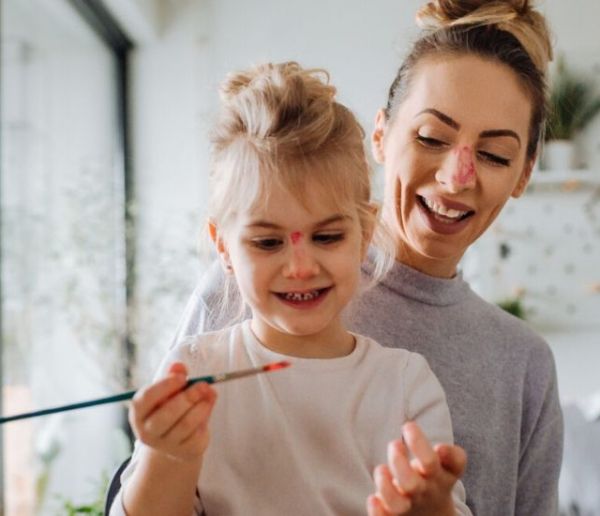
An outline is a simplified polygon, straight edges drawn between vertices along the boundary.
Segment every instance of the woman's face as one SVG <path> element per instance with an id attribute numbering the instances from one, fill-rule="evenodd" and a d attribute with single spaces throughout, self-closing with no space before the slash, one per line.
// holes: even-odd
<path id="1" fill-rule="evenodd" d="M 437 59 L 425 58 L 413 72 L 413 81 L 406 97 L 387 122 L 382 111 L 378 114 L 372 140 L 375 159 L 385 167 L 384 217 L 398 239 L 398 260 L 431 275 L 443 277 L 454 276 L 459 261 L 468 247 L 488 228 L 510 196 L 518 197 L 526 187 L 534 161 L 526 159 L 526 152 L 532 107 L 530 99 L 509 67 L 472 56 L 446 56 Z"/>

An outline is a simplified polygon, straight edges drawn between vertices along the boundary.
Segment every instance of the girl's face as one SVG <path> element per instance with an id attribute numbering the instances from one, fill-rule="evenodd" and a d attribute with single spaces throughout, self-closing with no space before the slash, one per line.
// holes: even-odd
<path id="1" fill-rule="evenodd" d="M 318 185 L 309 183 L 307 187 L 305 205 L 285 190 L 275 187 L 258 207 L 240 212 L 225 232 L 221 245 L 216 240 L 223 259 L 230 264 L 243 297 L 253 311 L 252 329 L 261 342 L 270 349 L 292 356 L 319 357 L 344 356 L 353 350 L 354 340 L 341 326 L 340 313 L 357 290 L 360 274 L 360 266 L 365 250 L 359 217 L 356 209 L 339 210 Z"/>
<path id="2" fill-rule="evenodd" d="M 375 159 L 384 166 L 386 178 L 384 208 L 384 217 L 398 239 L 398 260 L 433 276 L 450 277 L 455 274 L 457 265 L 467 248 L 488 228 L 510 196 L 518 197 L 526 187 L 534 161 L 525 158 L 532 107 L 530 100 L 513 73 L 508 67 L 473 56 L 445 56 L 444 59 L 424 59 L 413 72 L 413 81 L 405 99 L 397 108 L 390 121 L 386 121 L 383 112 L 378 113 L 372 140 Z"/>

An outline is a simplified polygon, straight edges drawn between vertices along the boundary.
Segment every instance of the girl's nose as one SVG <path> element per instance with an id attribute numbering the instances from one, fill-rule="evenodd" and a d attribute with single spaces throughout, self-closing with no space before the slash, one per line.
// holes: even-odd
<path id="1" fill-rule="evenodd" d="M 298 240 L 290 245 L 289 257 L 287 259 L 287 263 L 285 264 L 283 273 L 286 278 L 303 280 L 311 278 L 317 275 L 320 271 L 318 263 L 305 242 Z"/>
<path id="2" fill-rule="evenodd" d="M 436 173 L 435 177 L 438 182 L 446 187 L 450 193 L 458 193 L 475 187 L 477 180 L 473 149 L 466 145 L 455 149 L 449 153 L 439 169 Z"/>

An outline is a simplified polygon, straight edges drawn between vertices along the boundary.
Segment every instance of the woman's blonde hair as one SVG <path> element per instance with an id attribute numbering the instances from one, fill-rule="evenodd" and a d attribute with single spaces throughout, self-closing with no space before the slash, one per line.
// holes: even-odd
<path id="1" fill-rule="evenodd" d="M 370 170 L 365 154 L 363 130 L 352 112 L 335 99 L 336 89 L 330 84 L 327 72 L 320 69 L 304 69 L 295 61 L 276 64 L 269 63 L 231 74 L 220 87 L 221 111 L 212 131 L 211 140 L 212 145 L 208 215 L 211 222 L 224 233 L 239 209 L 251 209 L 264 201 L 274 186 L 282 187 L 304 203 L 307 199 L 306 184 L 315 181 L 342 210 L 350 204 L 357 208 L 364 239 L 369 237 L 374 229 L 374 242 L 378 248 L 375 271 L 371 283 L 378 282 L 392 265 L 394 258 L 394 251 L 379 222 L 378 214 L 374 211 L 371 196 Z M 225 294 L 225 302 L 232 296 Z"/>
<path id="2" fill-rule="evenodd" d="M 417 64 L 424 58 L 447 54 L 456 55 L 472 54 L 504 64 L 513 70 L 525 91 L 530 95 L 532 106 L 527 153 L 527 158 L 533 158 L 543 137 L 543 130 L 547 109 L 547 91 L 546 76 L 548 64 L 553 55 L 550 33 L 543 15 L 534 9 L 530 0 L 436 0 L 429 2 L 418 10 L 416 20 L 423 31 L 402 64 L 390 88 L 385 112 L 388 119 L 393 117 L 396 109 L 406 96 Z"/>

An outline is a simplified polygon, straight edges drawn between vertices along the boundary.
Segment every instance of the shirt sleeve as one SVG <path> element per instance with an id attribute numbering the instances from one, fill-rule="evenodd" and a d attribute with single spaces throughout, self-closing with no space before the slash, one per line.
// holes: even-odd
<path id="1" fill-rule="evenodd" d="M 524 388 L 525 396 L 522 420 L 519 471 L 515 516 L 552 516 L 558 514 L 558 483 L 561 466 L 563 449 L 563 416 L 559 401 L 556 371 L 553 357 L 548 345 L 535 347 L 530 355 Z"/>
<path id="2" fill-rule="evenodd" d="M 147 446 L 137 439 L 134 444 L 134 448 L 130 462 L 120 475 L 120 481 L 121 487 L 115 497 L 108 516 L 128 516 L 123 503 L 123 493 L 132 477 L 139 463 L 140 455 Z M 185 340 L 178 346 L 168 351 L 158 368 L 154 376 L 154 381 L 164 376 L 170 364 L 176 361 L 182 361 L 190 366 L 193 360 L 198 360 L 198 357 L 193 357 L 190 350 L 195 339 L 191 338 Z M 193 516 L 201 516 L 204 512 L 198 490 L 196 491 Z"/>
<path id="3" fill-rule="evenodd" d="M 405 403 L 408 419 L 416 422 L 432 444 L 442 443 L 453 444 L 454 442 L 450 412 L 442 386 L 430 368 L 425 358 L 417 353 L 411 353 L 405 372 Z M 471 516 L 472 512 L 466 504 L 466 495 L 464 486 L 459 479 L 454 486 L 452 494 L 457 515 L 464 516 Z"/>

